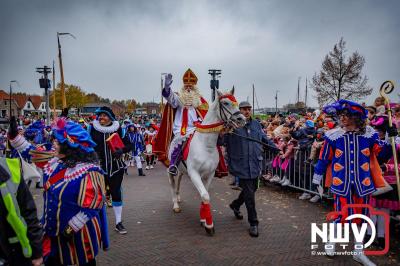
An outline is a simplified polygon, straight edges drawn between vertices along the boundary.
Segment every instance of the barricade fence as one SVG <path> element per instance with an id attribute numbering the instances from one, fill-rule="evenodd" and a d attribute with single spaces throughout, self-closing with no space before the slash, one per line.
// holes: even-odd
<path id="1" fill-rule="evenodd" d="M 319 195 L 316 186 L 312 182 L 314 170 L 314 162 L 306 163 L 306 161 L 310 155 L 311 149 L 303 149 L 295 148 L 295 152 L 294 157 L 289 160 L 286 170 L 284 170 L 279 166 L 273 168 L 273 160 L 278 154 L 270 150 L 264 151 L 263 170 L 263 174 L 272 173 L 272 176 L 278 175 L 282 179 L 285 175 L 289 180 L 291 184 L 287 186 L 313 194 Z M 324 188 L 324 192 L 322 196 L 329 199 L 334 198 L 330 192 L 327 188 Z M 321 183 L 321 184 L 325 184 L 325 176 Z"/>

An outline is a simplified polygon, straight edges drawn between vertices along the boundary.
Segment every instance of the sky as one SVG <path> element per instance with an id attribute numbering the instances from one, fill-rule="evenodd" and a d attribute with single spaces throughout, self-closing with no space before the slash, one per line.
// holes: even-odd
<path id="1" fill-rule="evenodd" d="M 357 0 L 324 1 L 318 0 L 245 1 L 225 0 L 208 0 L 110 1 L 95 0 L 76 1 L 39 0 L 0 0 L 0 89 L 8 90 L 10 80 L 19 80 L 13 87 L 15 91 L 42 94 L 38 81 L 39 75 L 34 68 L 56 63 L 56 81 L 60 80 L 57 55 L 57 32 L 71 32 L 76 39 L 64 35 L 61 40 L 65 82 L 79 86 L 88 93 L 93 92 L 112 99 L 135 99 L 140 102 L 160 101 L 161 73 L 172 73 L 174 81 L 171 88 L 178 90 L 182 85 L 182 74 L 190 67 L 198 77 L 198 86 L 206 99 L 210 98 L 208 69 L 221 69 L 220 89 L 227 90 L 234 86 L 238 100 L 252 100 L 251 92 L 253 83 L 256 91 L 256 107 L 275 107 L 275 93 L 278 89 L 278 106 L 295 102 L 298 78 L 300 77 L 301 100 L 304 100 L 305 80 L 320 70 L 323 58 L 343 36 L 347 44 L 348 54 L 357 51 L 365 57 L 366 63 L 363 72 L 369 79 L 369 84 L 375 91 L 364 100 L 370 105 L 377 96 L 380 84 L 390 78 L 400 87 L 400 15 L 400 1 L 392 0 L 379 1 Z M 317 106 L 313 91 L 309 90 L 308 106 Z M 399 100 L 397 96 L 390 96 L 394 100 Z"/>

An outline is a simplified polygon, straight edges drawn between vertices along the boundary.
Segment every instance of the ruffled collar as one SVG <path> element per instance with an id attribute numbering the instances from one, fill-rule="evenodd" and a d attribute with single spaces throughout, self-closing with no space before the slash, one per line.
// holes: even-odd
<path id="1" fill-rule="evenodd" d="M 120 126 L 118 121 L 113 121 L 111 125 L 109 126 L 104 126 L 100 125 L 99 121 L 98 120 L 94 120 L 93 123 L 93 127 L 98 131 L 102 133 L 112 133 L 116 132 L 119 128 Z"/>
<path id="2" fill-rule="evenodd" d="M 346 132 L 343 128 L 339 127 L 334 129 L 333 129 L 326 132 L 325 135 L 329 140 L 334 141 L 338 139 L 343 136 Z M 367 126 L 365 132 L 362 136 L 366 138 L 371 138 L 376 132 L 371 126 Z"/>

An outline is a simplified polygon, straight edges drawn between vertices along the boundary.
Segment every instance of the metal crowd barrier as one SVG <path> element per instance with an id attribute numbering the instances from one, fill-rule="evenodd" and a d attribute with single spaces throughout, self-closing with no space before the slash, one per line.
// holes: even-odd
<path id="1" fill-rule="evenodd" d="M 307 192 L 311 194 L 319 194 L 312 182 L 314 170 L 314 166 L 313 163 L 307 163 L 305 162 L 309 157 L 311 149 L 300 149 L 296 148 L 295 154 L 294 158 L 292 158 L 286 171 L 282 171 L 281 167 L 273 168 L 272 165 L 273 160 L 277 154 L 276 152 L 268 151 L 264 152 L 263 169 L 263 174 L 265 174 L 269 171 L 271 171 L 273 176 L 278 175 L 282 179 L 285 174 L 290 181 L 290 185 L 287 186 L 290 187 Z M 322 196 L 329 199 L 334 198 L 328 189 L 324 188 L 324 192 Z M 324 177 L 321 184 L 324 184 L 326 178 Z"/>

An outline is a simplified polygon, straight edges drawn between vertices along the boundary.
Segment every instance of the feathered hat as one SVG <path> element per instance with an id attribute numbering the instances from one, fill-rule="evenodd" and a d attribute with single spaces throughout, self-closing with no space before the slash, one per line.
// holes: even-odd
<path id="1" fill-rule="evenodd" d="M 43 130 L 45 127 L 44 123 L 42 121 L 38 120 L 30 125 L 30 126 L 26 128 L 24 135 L 25 137 L 28 141 L 32 141 L 37 144 L 38 144 L 42 143 L 43 137 Z"/>
<path id="2" fill-rule="evenodd" d="M 59 119 L 53 129 L 53 134 L 57 141 L 61 143 L 65 143 L 69 146 L 73 148 L 78 148 L 83 151 L 88 153 L 90 152 L 94 152 L 94 148 L 96 144 L 92 139 L 90 135 L 80 124 L 70 121 L 67 122 L 65 119 Z"/>
<path id="3" fill-rule="evenodd" d="M 356 115 L 361 117 L 364 121 L 367 117 L 368 112 L 364 107 L 357 103 L 347 100 L 341 99 L 336 102 L 332 104 L 328 105 L 324 107 L 324 112 L 328 114 L 329 115 L 338 114 L 345 111 L 353 115 Z"/>

